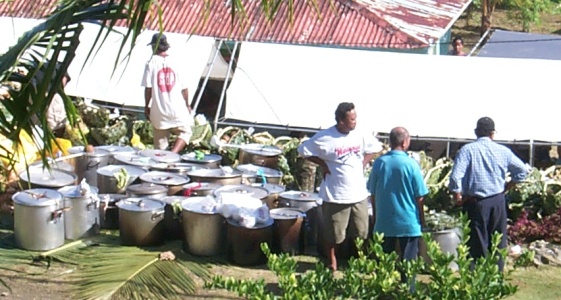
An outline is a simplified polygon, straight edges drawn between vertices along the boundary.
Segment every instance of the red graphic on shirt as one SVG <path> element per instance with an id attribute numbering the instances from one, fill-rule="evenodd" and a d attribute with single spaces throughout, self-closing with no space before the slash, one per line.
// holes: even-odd
<path id="1" fill-rule="evenodd" d="M 176 77 L 174 72 L 172 69 L 168 67 L 163 67 L 157 74 L 157 85 L 161 92 L 170 92 L 173 88 L 176 82 Z"/>

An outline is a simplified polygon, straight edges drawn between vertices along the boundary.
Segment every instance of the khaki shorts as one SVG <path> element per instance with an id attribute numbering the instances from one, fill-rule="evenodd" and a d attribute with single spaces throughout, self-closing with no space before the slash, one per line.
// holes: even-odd
<path id="1" fill-rule="evenodd" d="M 177 138 L 184 140 L 188 145 L 192 135 L 192 131 L 190 126 L 181 126 L 165 129 L 153 129 L 154 149 L 165 150 L 169 147 L 169 138 L 170 134 L 177 135 Z"/>
<path id="2" fill-rule="evenodd" d="M 324 235 L 326 242 L 336 244 L 341 244 L 345 239 L 347 235 L 347 230 L 353 239 L 357 237 L 364 239 L 368 238 L 368 224 L 369 220 L 368 207 L 368 200 L 365 199 L 357 203 L 349 204 L 340 204 L 324 202 L 322 205 L 322 211 L 324 219 Z"/>

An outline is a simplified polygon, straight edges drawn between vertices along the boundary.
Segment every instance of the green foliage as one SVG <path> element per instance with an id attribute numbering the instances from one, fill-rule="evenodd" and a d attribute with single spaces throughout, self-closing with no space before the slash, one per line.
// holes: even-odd
<path id="1" fill-rule="evenodd" d="M 552 12 L 554 9 L 554 2 L 550 0 L 507 0 L 506 3 L 508 7 L 508 13 L 510 17 L 518 21 L 522 24 L 522 28 L 524 32 L 530 32 L 530 27 L 532 24 L 541 25 L 541 16 L 543 13 Z"/>
<path id="2" fill-rule="evenodd" d="M 523 267 L 534 266 L 535 251 L 526 249 L 524 249 L 521 254 L 517 257 L 515 258 L 514 263 L 514 267 L 516 268 Z"/>

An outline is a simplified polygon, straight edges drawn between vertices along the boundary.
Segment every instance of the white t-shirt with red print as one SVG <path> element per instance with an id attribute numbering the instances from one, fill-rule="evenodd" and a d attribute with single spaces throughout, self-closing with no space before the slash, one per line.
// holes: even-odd
<path id="1" fill-rule="evenodd" d="M 325 202 L 342 203 L 349 204 L 359 202 L 365 199 L 368 195 L 364 173 L 363 161 L 365 153 L 376 153 L 382 150 L 382 145 L 372 134 L 368 134 L 356 129 L 346 134 L 341 133 L 333 126 L 315 134 L 312 138 L 303 142 L 298 148 L 299 154 L 305 157 L 315 156 L 324 160 L 330 171 L 323 180 L 320 187 L 319 195 Z"/>
<path id="2" fill-rule="evenodd" d="M 187 84 L 181 73 L 180 64 L 176 62 L 168 56 L 153 55 L 146 65 L 142 81 L 142 86 L 148 88 L 152 88 L 152 95 L 150 116 L 150 120 L 155 129 L 167 129 L 182 126 L 188 126 L 192 125 L 193 121 L 192 117 L 187 108 L 186 103 L 181 92 L 182 90 L 187 88 Z"/>

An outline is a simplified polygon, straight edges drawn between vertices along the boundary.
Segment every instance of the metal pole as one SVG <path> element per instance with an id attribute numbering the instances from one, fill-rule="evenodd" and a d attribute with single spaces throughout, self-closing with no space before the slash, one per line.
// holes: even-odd
<path id="1" fill-rule="evenodd" d="M 219 101 L 216 113 L 215 112 L 214 125 L 214 129 L 213 127 L 214 132 L 216 132 L 218 124 L 218 120 L 224 100 L 225 95 L 232 68 L 232 67 L 239 42 L 237 41 L 236 41 L 233 48 L 232 55 L 230 61 L 228 65 L 228 69 L 224 83 L 221 95 Z"/>
<path id="2" fill-rule="evenodd" d="M 223 43 L 223 40 L 220 40 L 218 46 L 216 46 L 214 54 L 212 61 L 208 65 L 207 63 L 208 69 L 208 70 L 202 85 L 199 90 L 199 95 L 198 93 L 197 98 L 194 103 L 192 108 L 194 112 L 196 112 L 201 99 L 204 91 L 208 82 L 209 78 L 215 63 L 217 57 L 220 51 L 220 49 Z"/>
<path id="3" fill-rule="evenodd" d="M 467 56 L 472 56 L 472 55 L 478 48 L 481 43 L 485 40 L 486 36 L 490 33 L 491 29 L 488 29 L 478 41 L 478 42 L 471 50 Z"/>
<path id="4" fill-rule="evenodd" d="M 530 139 L 529 148 L 529 162 L 530 166 L 534 166 L 534 143 L 532 139 Z"/>

